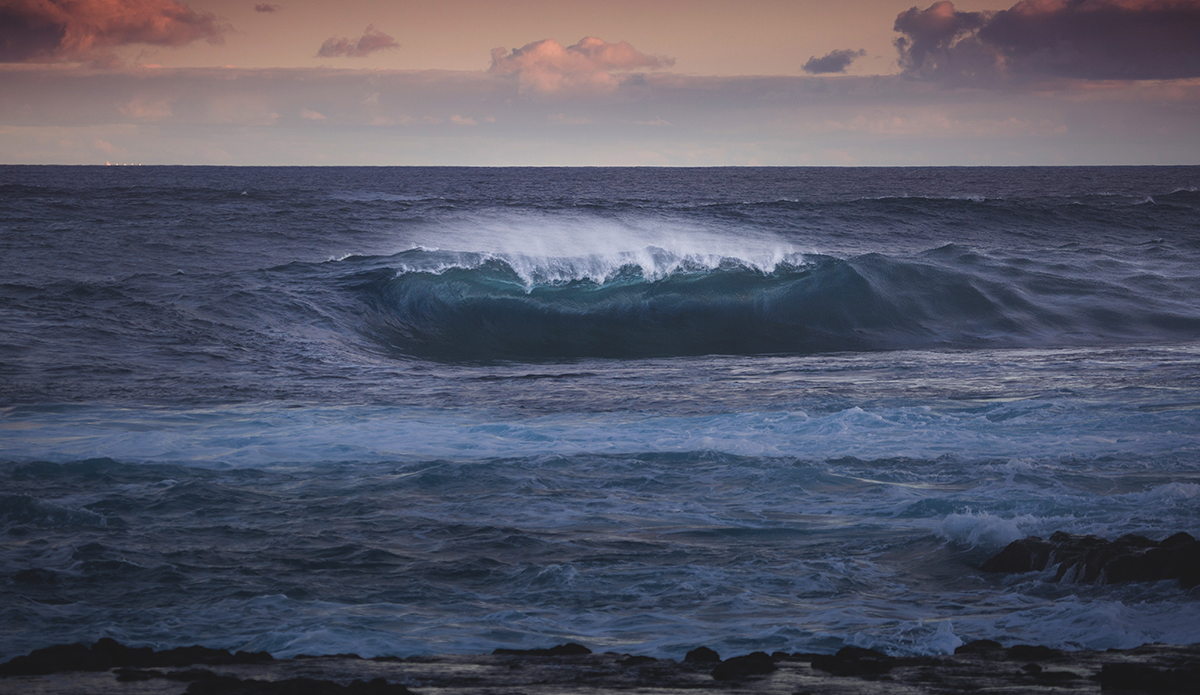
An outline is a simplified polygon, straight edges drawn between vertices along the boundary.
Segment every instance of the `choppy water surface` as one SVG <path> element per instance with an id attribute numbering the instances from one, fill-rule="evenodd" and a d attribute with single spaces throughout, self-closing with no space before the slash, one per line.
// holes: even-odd
<path id="1" fill-rule="evenodd" d="M 1082 649 L 1200 641 L 1200 597 L 1169 582 L 1118 586 L 1055 585 L 1045 576 L 986 577 L 973 567 L 1014 538 L 1063 530 L 1112 536 L 1200 531 L 1200 168 L 938 169 L 321 169 L 0 167 L 0 660 L 48 644 L 106 637 L 161 647 L 196 643 L 277 653 L 469 653 L 578 640 L 594 648 L 676 657 L 700 643 L 722 651 L 830 651 L 849 643 L 900 653 L 938 653 L 974 637 Z"/>

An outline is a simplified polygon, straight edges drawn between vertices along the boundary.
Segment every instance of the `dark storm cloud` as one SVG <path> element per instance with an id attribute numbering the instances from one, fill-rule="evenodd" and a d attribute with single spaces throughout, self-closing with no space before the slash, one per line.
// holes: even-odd
<path id="1" fill-rule="evenodd" d="M 832 51 L 828 54 L 819 58 L 812 56 L 801 68 L 806 72 L 812 74 L 843 73 L 850 64 L 857 58 L 866 55 L 866 50 L 841 49 Z"/>
<path id="2" fill-rule="evenodd" d="M 0 0 L 0 62 L 50 62 L 92 60 L 112 63 L 111 48 L 132 44 L 145 44 L 163 46 L 181 46 L 199 39 L 219 44 L 228 26 L 220 24 L 213 14 L 195 12 L 184 3 L 173 0 Z"/>
<path id="3" fill-rule="evenodd" d="M 366 28 L 363 35 L 356 40 L 332 37 L 328 39 L 322 44 L 317 53 L 317 57 L 364 57 L 380 50 L 396 48 L 400 45 L 393 37 L 377 30 L 371 25 Z"/>
<path id="4" fill-rule="evenodd" d="M 904 36 L 895 40 L 902 69 L 911 75 L 946 79 L 1012 77 L 1062 77 L 1092 79 L 1174 79 L 1200 76 L 1200 0 L 1023 0 L 1009 9 L 996 12 L 958 12 L 950 1 L 939 2 L 923 10 L 914 7 L 898 15 L 893 28 Z"/>
<path id="5" fill-rule="evenodd" d="M 897 16 L 893 30 L 904 35 L 894 41 L 900 53 L 899 61 L 902 68 L 908 73 L 925 73 L 949 70 L 947 64 L 951 63 L 950 52 L 964 53 L 975 34 L 986 22 L 989 16 L 984 13 L 957 12 L 951 2 L 943 0 L 922 11 L 915 6 Z"/>

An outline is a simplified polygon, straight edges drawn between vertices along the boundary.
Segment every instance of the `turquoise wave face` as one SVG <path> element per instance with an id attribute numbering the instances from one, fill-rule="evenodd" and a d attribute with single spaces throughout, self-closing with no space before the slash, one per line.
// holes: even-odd
<path id="1" fill-rule="evenodd" d="M 655 249 L 607 257 L 551 259 L 412 250 L 387 259 L 352 259 L 383 266 L 356 276 L 354 287 L 368 307 L 365 332 L 388 349 L 403 355 L 442 360 L 546 360 L 594 357 L 631 358 L 702 355 L 807 354 L 825 352 L 927 348 L 1032 347 L 1191 338 L 1200 335 L 1200 310 L 1188 302 L 1198 288 L 1175 284 L 1175 294 L 1161 292 L 1162 278 L 1123 267 L 1099 277 L 1077 258 L 1072 261 L 1001 258 L 950 245 L 905 258 L 876 253 L 841 259 L 823 255 L 790 256 L 768 265 L 726 256 L 680 257 Z"/>

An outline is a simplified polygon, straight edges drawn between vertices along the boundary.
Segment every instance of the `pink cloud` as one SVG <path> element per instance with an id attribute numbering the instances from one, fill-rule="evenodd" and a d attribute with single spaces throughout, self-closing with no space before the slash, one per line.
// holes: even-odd
<path id="1" fill-rule="evenodd" d="M 1093 79 L 1174 79 L 1200 76 L 1200 0 L 1022 0 L 1007 10 L 992 12 L 958 12 L 950 1 L 938 2 L 924 10 L 914 7 L 898 15 L 893 29 L 903 35 L 895 41 L 903 70 L 909 74 L 950 79 L 1007 76 L 1042 76 Z"/>
<path id="2" fill-rule="evenodd" d="M 610 92 L 620 85 L 621 80 L 611 73 L 645 69 L 657 69 L 674 65 L 674 59 L 643 54 L 626 42 L 610 43 L 594 37 L 585 37 L 572 46 L 564 47 L 556 41 L 547 39 L 509 50 L 497 48 L 492 51 L 492 63 L 489 72 L 495 75 L 516 76 L 522 92 L 549 94 L 559 92 Z"/>
<path id="3" fill-rule="evenodd" d="M 254 6 L 255 11 L 261 13 L 271 13 L 275 12 L 280 9 L 280 6 L 275 4 L 261 3 Z"/>
<path id="4" fill-rule="evenodd" d="M 373 25 L 369 25 L 361 37 L 356 40 L 332 37 L 323 42 L 317 53 L 317 57 L 365 57 L 379 50 L 398 48 L 400 44 L 392 37 L 375 29 Z"/>
<path id="5" fill-rule="evenodd" d="M 162 46 L 181 46 L 200 39 L 220 44 L 229 26 L 221 24 L 211 13 L 198 13 L 178 0 L 0 0 L 0 62 L 52 62 L 88 60 L 110 64 L 116 62 L 110 52 L 113 48 L 133 44 L 146 44 Z"/>

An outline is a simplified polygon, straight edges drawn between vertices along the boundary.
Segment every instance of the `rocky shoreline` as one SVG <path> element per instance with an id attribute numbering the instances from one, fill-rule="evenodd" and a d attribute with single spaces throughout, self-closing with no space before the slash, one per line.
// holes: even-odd
<path id="1" fill-rule="evenodd" d="M 978 691 L 1009 693 L 1200 693 L 1200 645 L 1147 645 L 1130 650 L 1066 651 L 1031 645 L 1004 646 L 992 640 L 979 640 L 958 647 L 953 655 L 897 657 L 858 647 L 845 647 L 835 654 L 773 653 L 756 652 L 724 659 L 714 650 L 697 646 L 680 661 L 610 652 L 598 654 L 576 643 L 531 650 L 498 649 L 490 655 L 363 658 L 353 654 L 277 659 L 267 652 L 231 652 L 197 646 L 162 650 L 129 647 L 107 638 L 90 645 L 60 645 L 36 650 L 0 665 L 0 693 L 127 695 L 566 695 L 614 691 L 661 695 L 707 691 L 793 695 L 817 693 L 872 695 L 898 692 L 944 694 Z M 979 567 L 988 574 L 1056 570 L 1054 581 L 1093 583 L 1177 580 L 1185 589 L 1200 585 L 1200 542 L 1183 532 L 1159 541 L 1128 535 L 1114 541 L 1059 532 L 1044 540 L 1034 535 L 1014 542 Z"/>
<path id="2" fill-rule="evenodd" d="M 709 691 L 795 695 L 803 693 L 958 693 L 968 691 L 1039 693 L 1149 692 L 1158 693 L 1195 693 L 1200 682 L 1200 646 L 1149 645 L 1129 650 L 1070 652 L 1028 645 L 1005 647 L 987 639 L 960 646 L 953 655 L 894 657 L 869 649 L 847 647 L 832 655 L 757 652 L 722 660 L 716 652 L 700 646 L 680 661 L 614 653 L 595 654 L 577 643 L 536 650 L 498 650 L 491 655 L 363 658 L 353 654 L 277 659 L 266 653 L 249 653 L 190 647 L 162 651 L 127 647 L 107 638 L 90 645 L 63 645 L 38 650 L 0 665 L 0 691 L 7 693 L 137 695 L 457 695 L 480 693 L 499 695 L 571 694 L 622 691 L 661 695 Z"/>

